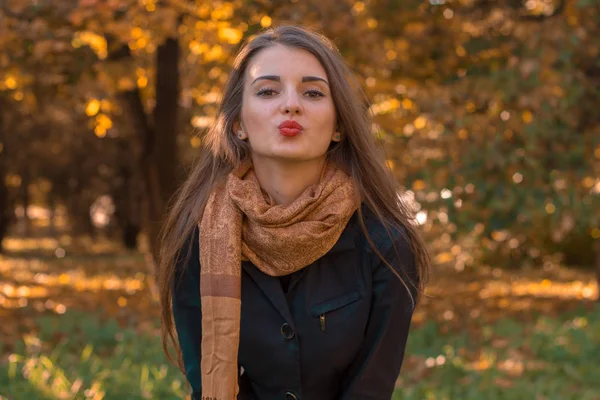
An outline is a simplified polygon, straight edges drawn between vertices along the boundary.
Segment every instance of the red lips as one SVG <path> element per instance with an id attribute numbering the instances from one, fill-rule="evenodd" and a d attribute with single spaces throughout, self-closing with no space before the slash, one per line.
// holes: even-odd
<path id="1" fill-rule="evenodd" d="M 291 120 L 286 120 L 279 125 L 278 128 L 281 134 L 288 137 L 292 137 L 298 135 L 303 129 L 302 124 L 301 126 L 298 122 Z"/>

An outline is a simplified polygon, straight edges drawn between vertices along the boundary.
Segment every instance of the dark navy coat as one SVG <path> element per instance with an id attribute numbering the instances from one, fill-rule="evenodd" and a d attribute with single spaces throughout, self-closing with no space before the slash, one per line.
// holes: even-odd
<path id="1" fill-rule="evenodd" d="M 243 371 L 239 379 L 240 391 L 237 400 L 390 400 L 401 367 L 414 306 L 406 288 L 388 266 L 383 263 L 367 242 L 355 214 L 332 249 L 324 256 L 309 266 L 284 278 L 270 277 L 248 262 L 242 262 L 242 298 L 240 343 L 238 359 Z M 178 262 L 173 301 L 173 312 L 187 376 L 193 390 L 193 399 L 201 400 L 201 308 L 199 292 L 200 275 L 198 233 L 198 228 L 194 234 L 192 252 L 187 264 Z M 415 260 L 408 243 L 398 230 L 393 230 L 391 239 L 375 216 L 363 206 L 367 228 L 377 248 L 404 279 L 416 283 Z M 416 291 L 409 286 L 414 297 Z M 399 256 L 393 247 L 394 242 Z"/>

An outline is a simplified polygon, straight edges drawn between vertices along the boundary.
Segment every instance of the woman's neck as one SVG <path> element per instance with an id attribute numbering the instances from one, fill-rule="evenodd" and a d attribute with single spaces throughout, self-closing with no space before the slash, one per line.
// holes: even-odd
<path id="1" fill-rule="evenodd" d="M 277 160 L 260 158 L 260 160 L 253 160 L 253 167 L 262 189 L 266 191 L 275 204 L 286 206 L 292 203 L 310 186 L 319 183 L 325 163 L 325 158 L 301 162 L 291 162 L 287 163 Z"/>

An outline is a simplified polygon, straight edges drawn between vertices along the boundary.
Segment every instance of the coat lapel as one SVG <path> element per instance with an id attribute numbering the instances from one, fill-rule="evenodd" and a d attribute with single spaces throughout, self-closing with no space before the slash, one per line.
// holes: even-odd
<path id="1" fill-rule="evenodd" d="M 246 271 L 257 285 L 267 297 L 273 305 L 288 323 L 293 323 L 293 321 L 286 297 L 278 277 L 269 276 L 261 271 L 249 261 L 242 261 L 242 269 Z M 356 213 L 351 219 L 336 243 L 325 256 L 335 255 L 355 248 L 357 230 L 356 221 Z M 290 285 L 290 290 L 298 282 L 294 279 Z"/>
<path id="2" fill-rule="evenodd" d="M 244 261 L 242 264 L 243 270 L 247 272 L 252 279 L 263 292 L 282 316 L 288 323 L 293 323 L 292 317 L 288 306 L 287 301 L 279 280 L 278 277 L 269 276 L 261 271 L 249 261 Z"/>

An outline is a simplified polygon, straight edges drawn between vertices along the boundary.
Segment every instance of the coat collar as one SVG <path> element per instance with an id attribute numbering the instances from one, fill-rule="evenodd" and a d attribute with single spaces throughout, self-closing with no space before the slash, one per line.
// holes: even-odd
<path id="1" fill-rule="evenodd" d="M 293 323 L 291 315 L 285 295 L 278 277 L 269 276 L 261 271 L 250 262 L 247 261 L 242 263 L 243 270 L 247 272 L 257 285 L 263 292 L 282 316 L 288 323 Z M 357 220 L 356 212 L 349 221 L 346 227 L 333 247 L 328 251 L 324 257 L 334 254 L 338 254 L 347 251 L 353 250 L 356 245 L 357 235 L 359 226 Z"/>
<path id="2" fill-rule="evenodd" d="M 278 277 L 270 276 L 261 271 L 249 261 L 243 261 L 242 266 L 243 270 L 247 272 L 261 290 L 267 297 L 285 320 L 286 322 L 291 323 L 292 319 L 285 295 L 282 288 Z"/>
<path id="3" fill-rule="evenodd" d="M 326 257 L 331 254 L 335 254 L 354 249 L 356 244 L 357 234 L 357 230 L 359 227 L 357 213 L 354 213 L 347 224 L 346 227 L 333 247 L 328 251 L 324 257 Z"/>

